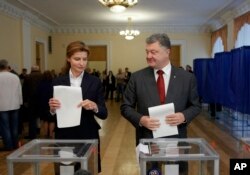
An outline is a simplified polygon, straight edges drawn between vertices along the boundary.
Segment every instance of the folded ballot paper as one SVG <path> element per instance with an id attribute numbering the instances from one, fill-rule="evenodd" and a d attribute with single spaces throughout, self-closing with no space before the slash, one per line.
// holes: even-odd
<path id="1" fill-rule="evenodd" d="M 60 86 L 54 86 L 54 98 L 59 100 L 61 104 L 61 106 L 60 108 L 56 110 L 57 118 L 57 126 L 60 128 L 72 127 L 80 125 L 81 116 L 81 112 L 82 108 L 77 106 L 79 105 L 79 104 L 82 100 L 82 94 L 81 87 Z"/>
<path id="2" fill-rule="evenodd" d="M 177 135 L 178 134 L 178 130 L 177 126 L 171 126 L 165 122 L 165 118 L 167 115 L 174 114 L 175 112 L 174 104 L 172 103 L 168 103 L 170 104 L 166 104 L 152 107 L 148 108 L 149 114 L 149 116 L 154 118 L 159 119 L 160 123 L 160 127 L 157 130 L 153 131 L 153 137 L 155 138 L 169 136 L 173 135 Z"/>

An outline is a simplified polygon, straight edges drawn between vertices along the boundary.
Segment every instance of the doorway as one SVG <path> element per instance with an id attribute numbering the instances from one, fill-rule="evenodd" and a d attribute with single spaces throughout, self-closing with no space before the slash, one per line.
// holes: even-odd
<path id="1" fill-rule="evenodd" d="M 39 66 L 41 72 L 44 72 L 45 68 L 45 57 L 44 52 L 45 54 L 45 48 L 44 43 L 36 41 L 36 53 L 35 64 Z"/>
<path id="2" fill-rule="evenodd" d="M 181 60 L 180 62 L 181 58 L 181 46 L 179 45 L 172 45 L 171 47 L 170 58 L 171 64 L 175 66 L 176 67 L 180 67 L 181 65 Z"/>
<path id="3" fill-rule="evenodd" d="M 90 54 L 88 60 L 88 65 L 89 69 L 93 70 L 94 68 L 97 72 L 98 70 L 101 74 L 104 70 L 107 70 L 107 46 L 105 45 L 97 45 L 93 46 L 89 46 L 90 52 Z"/>

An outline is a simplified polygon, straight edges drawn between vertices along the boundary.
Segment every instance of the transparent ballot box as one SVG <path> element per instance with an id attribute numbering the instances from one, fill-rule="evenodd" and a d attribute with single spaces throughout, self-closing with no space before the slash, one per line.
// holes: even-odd
<path id="1" fill-rule="evenodd" d="M 219 175 L 219 157 L 217 153 L 213 149 L 204 139 L 196 138 L 180 139 L 160 138 L 155 139 L 141 139 L 140 143 L 143 147 L 143 151 L 140 150 L 139 156 L 140 168 L 141 175 Z"/>
<path id="2" fill-rule="evenodd" d="M 98 140 L 66 140 L 44 139 L 34 139 L 21 147 L 12 153 L 7 157 L 8 175 L 24 174 L 47 175 L 52 175 L 60 173 L 60 175 L 73 175 L 75 170 L 79 169 L 83 169 L 90 172 L 93 175 L 98 175 L 98 159 L 97 161 L 98 153 Z"/>

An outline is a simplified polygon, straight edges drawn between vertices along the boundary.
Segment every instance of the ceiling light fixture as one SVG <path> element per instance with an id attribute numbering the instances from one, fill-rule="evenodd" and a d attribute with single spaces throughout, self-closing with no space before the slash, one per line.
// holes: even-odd
<path id="1" fill-rule="evenodd" d="M 111 9 L 109 10 L 116 13 L 120 13 L 126 10 L 126 8 L 131 7 L 137 4 L 138 2 L 138 0 L 99 0 L 99 2 L 103 4 L 103 5 L 108 7 Z"/>
<path id="2" fill-rule="evenodd" d="M 125 37 L 125 39 L 130 40 L 134 39 L 134 38 L 140 34 L 140 32 L 141 31 L 132 29 L 132 19 L 130 16 L 128 19 L 128 25 L 126 30 L 122 30 L 120 31 L 120 35 Z"/>

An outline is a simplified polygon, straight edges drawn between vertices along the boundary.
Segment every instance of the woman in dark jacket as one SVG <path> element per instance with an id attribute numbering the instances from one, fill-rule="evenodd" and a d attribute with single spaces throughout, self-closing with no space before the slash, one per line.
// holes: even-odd
<path id="1" fill-rule="evenodd" d="M 78 107 L 82 107 L 81 114 L 81 121 L 79 126 L 64 128 L 58 128 L 56 125 L 55 132 L 55 139 L 98 139 L 100 144 L 99 131 L 100 127 L 101 128 L 95 119 L 94 115 L 95 116 L 103 120 L 107 118 L 107 110 L 103 93 L 102 86 L 100 79 L 84 71 L 86 68 L 89 54 L 89 50 L 83 42 L 79 41 L 71 42 L 67 47 L 66 54 L 66 63 L 63 74 L 55 79 L 53 83 L 54 86 L 62 85 L 66 86 L 70 86 L 81 87 L 82 91 L 82 101 L 79 101 Z M 50 111 L 52 114 L 57 112 L 55 110 L 61 107 L 60 101 L 52 97 L 49 101 Z M 98 144 L 98 171 L 101 172 L 100 155 L 100 147 Z"/>

